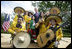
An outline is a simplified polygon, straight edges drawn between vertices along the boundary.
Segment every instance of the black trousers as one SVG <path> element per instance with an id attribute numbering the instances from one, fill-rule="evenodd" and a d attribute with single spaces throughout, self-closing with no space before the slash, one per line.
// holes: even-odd
<path id="1" fill-rule="evenodd" d="M 39 28 L 35 28 L 36 34 L 37 37 L 39 33 Z"/>

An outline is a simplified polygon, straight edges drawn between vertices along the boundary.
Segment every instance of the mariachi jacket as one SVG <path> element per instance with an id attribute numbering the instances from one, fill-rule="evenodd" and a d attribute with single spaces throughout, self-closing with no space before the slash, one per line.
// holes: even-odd
<path id="1" fill-rule="evenodd" d="M 13 34 L 15 32 L 19 32 L 23 30 L 23 31 L 26 30 L 26 23 L 24 22 L 29 22 L 27 20 L 29 19 L 25 16 L 22 16 L 24 19 L 22 25 L 21 23 L 22 27 L 23 28 L 18 28 L 16 27 L 18 16 L 16 15 L 11 25 L 8 30 L 9 32 Z M 24 17 L 25 17 L 26 18 L 24 18 Z"/>
<path id="2" fill-rule="evenodd" d="M 60 28 L 55 32 L 56 34 L 56 39 L 59 40 L 63 37 L 62 29 Z M 50 25 L 46 28 L 49 29 L 51 25 Z M 57 28 L 59 27 L 58 25 Z"/>

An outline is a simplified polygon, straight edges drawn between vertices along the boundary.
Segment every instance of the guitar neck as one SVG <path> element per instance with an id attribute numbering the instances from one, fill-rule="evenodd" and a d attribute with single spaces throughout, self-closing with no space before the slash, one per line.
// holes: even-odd
<path id="1" fill-rule="evenodd" d="M 52 31 L 56 32 L 60 27 L 63 27 L 69 23 L 67 22 L 64 23 L 57 28 L 57 27 Z"/>
<path id="2" fill-rule="evenodd" d="M 55 32 L 61 27 L 63 26 L 59 26 L 58 28 L 56 27 L 53 31 Z"/>

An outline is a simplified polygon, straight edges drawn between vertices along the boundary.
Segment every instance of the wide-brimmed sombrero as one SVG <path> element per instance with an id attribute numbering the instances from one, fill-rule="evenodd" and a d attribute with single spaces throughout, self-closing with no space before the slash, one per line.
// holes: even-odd
<path id="1" fill-rule="evenodd" d="M 46 20 L 48 24 L 51 19 L 55 19 L 58 25 L 59 24 L 62 22 L 62 18 L 59 16 L 49 16 Z"/>
<path id="2" fill-rule="evenodd" d="M 54 7 L 50 9 L 50 13 L 53 14 L 55 13 L 52 11 L 56 11 L 56 14 L 59 14 L 60 12 L 60 10 L 56 7 Z"/>
<path id="3" fill-rule="evenodd" d="M 15 7 L 14 10 L 15 13 L 18 13 L 19 9 L 23 14 L 25 11 L 22 7 Z"/>
<path id="4" fill-rule="evenodd" d="M 34 13 L 29 11 L 29 14 L 30 12 L 33 16 Z"/>

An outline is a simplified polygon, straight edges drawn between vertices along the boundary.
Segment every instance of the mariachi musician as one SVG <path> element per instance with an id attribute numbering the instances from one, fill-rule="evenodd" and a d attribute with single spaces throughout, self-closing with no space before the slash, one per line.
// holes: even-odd
<path id="1" fill-rule="evenodd" d="M 41 31 L 39 30 L 43 28 L 42 32 L 41 32 L 37 38 L 38 43 L 41 48 L 43 45 L 41 47 L 40 39 L 41 41 L 40 36 L 41 34 L 44 35 L 48 29 L 53 29 L 57 27 L 58 28 L 62 21 L 62 18 L 59 16 L 57 15 L 61 12 L 60 11 L 58 8 L 54 7 L 55 8 L 50 9 L 50 13 L 49 17 L 46 18 L 44 22 L 45 23 L 41 22 L 44 23 L 37 26 L 43 27 L 38 30 Z M 44 47 L 53 48 L 51 47 L 56 47 L 57 49 L 59 41 L 63 36 L 61 27 L 60 29 L 59 29 L 54 33 L 55 35 L 53 40 L 50 40 L 48 42 L 46 46 Z M 45 27 L 41 26 L 44 24 Z M 44 40 L 46 37 L 43 37 Z M 50 39 L 52 37 L 48 38 Z M 45 29 L 46 29 L 46 30 L 45 31 Z M 44 32 L 43 33 L 43 31 L 44 31 Z M 54 46 L 54 44 L 55 44 L 55 45 Z"/>
<path id="2" fill-rule="evenodd" d="M 19 7 L 15 7 L 14 10 L 15 14 L 16 12 L 17 14 L 14 19 L 9 29 L 8 30 L 10 33 L 15 34 L 21 31 L 27 30 L 26 29 L 26 25 L 24 20 L 22 16 L 22 13 L 26 12 L 25 11 L 23 8 Z"/>
<path id="3" fill-rule="evenodd" d="M 12 32 L 12 37 L 13 41 L 12 39 L 13 47 L 18 48 L 27 48 L 29 46 L 31 39 L 30 41 L 30 37 L 28 33 L 27 34 L 26 25 L 26 20 L 28 20 L 28 18 L 26 16 L 22 15 L 25 11 L 24 9 L 20 7 L 16 7 L 15 9 L 14 7 L 14 12 L 17 13 L 17 14 L 14 19 L 9 29 L 8 30 L 11 34 Z M 24 19 L 24 17 L 25 17 L 25 18 Z"/>
<path id="4" fill-rule="evenodd" d="M 47 29 L 54 29 L 56 27 L 58 28 L 62 21 L 62 18 L 60 16 L 57 15 L 60 13 L 60 10 L 57 7 L 55 7 L 50 10 L 51 16 L 48 17 L 47 19 L 49 25 L 48 26 Z M 55 37 L 53 43 L 49 46 L 49 48 L 55 47 L 54 48 L 58 48 L 59 41 L 63 37 L 62 29 L 61 28 L 57 30 L 57 31 L 55 32 Z M 56 43 L 54 44 L 54 43 Z M 55 41 L 55 42 L 54 41 Z M 54 46 L 53 46 L 54 45 Z"/>

